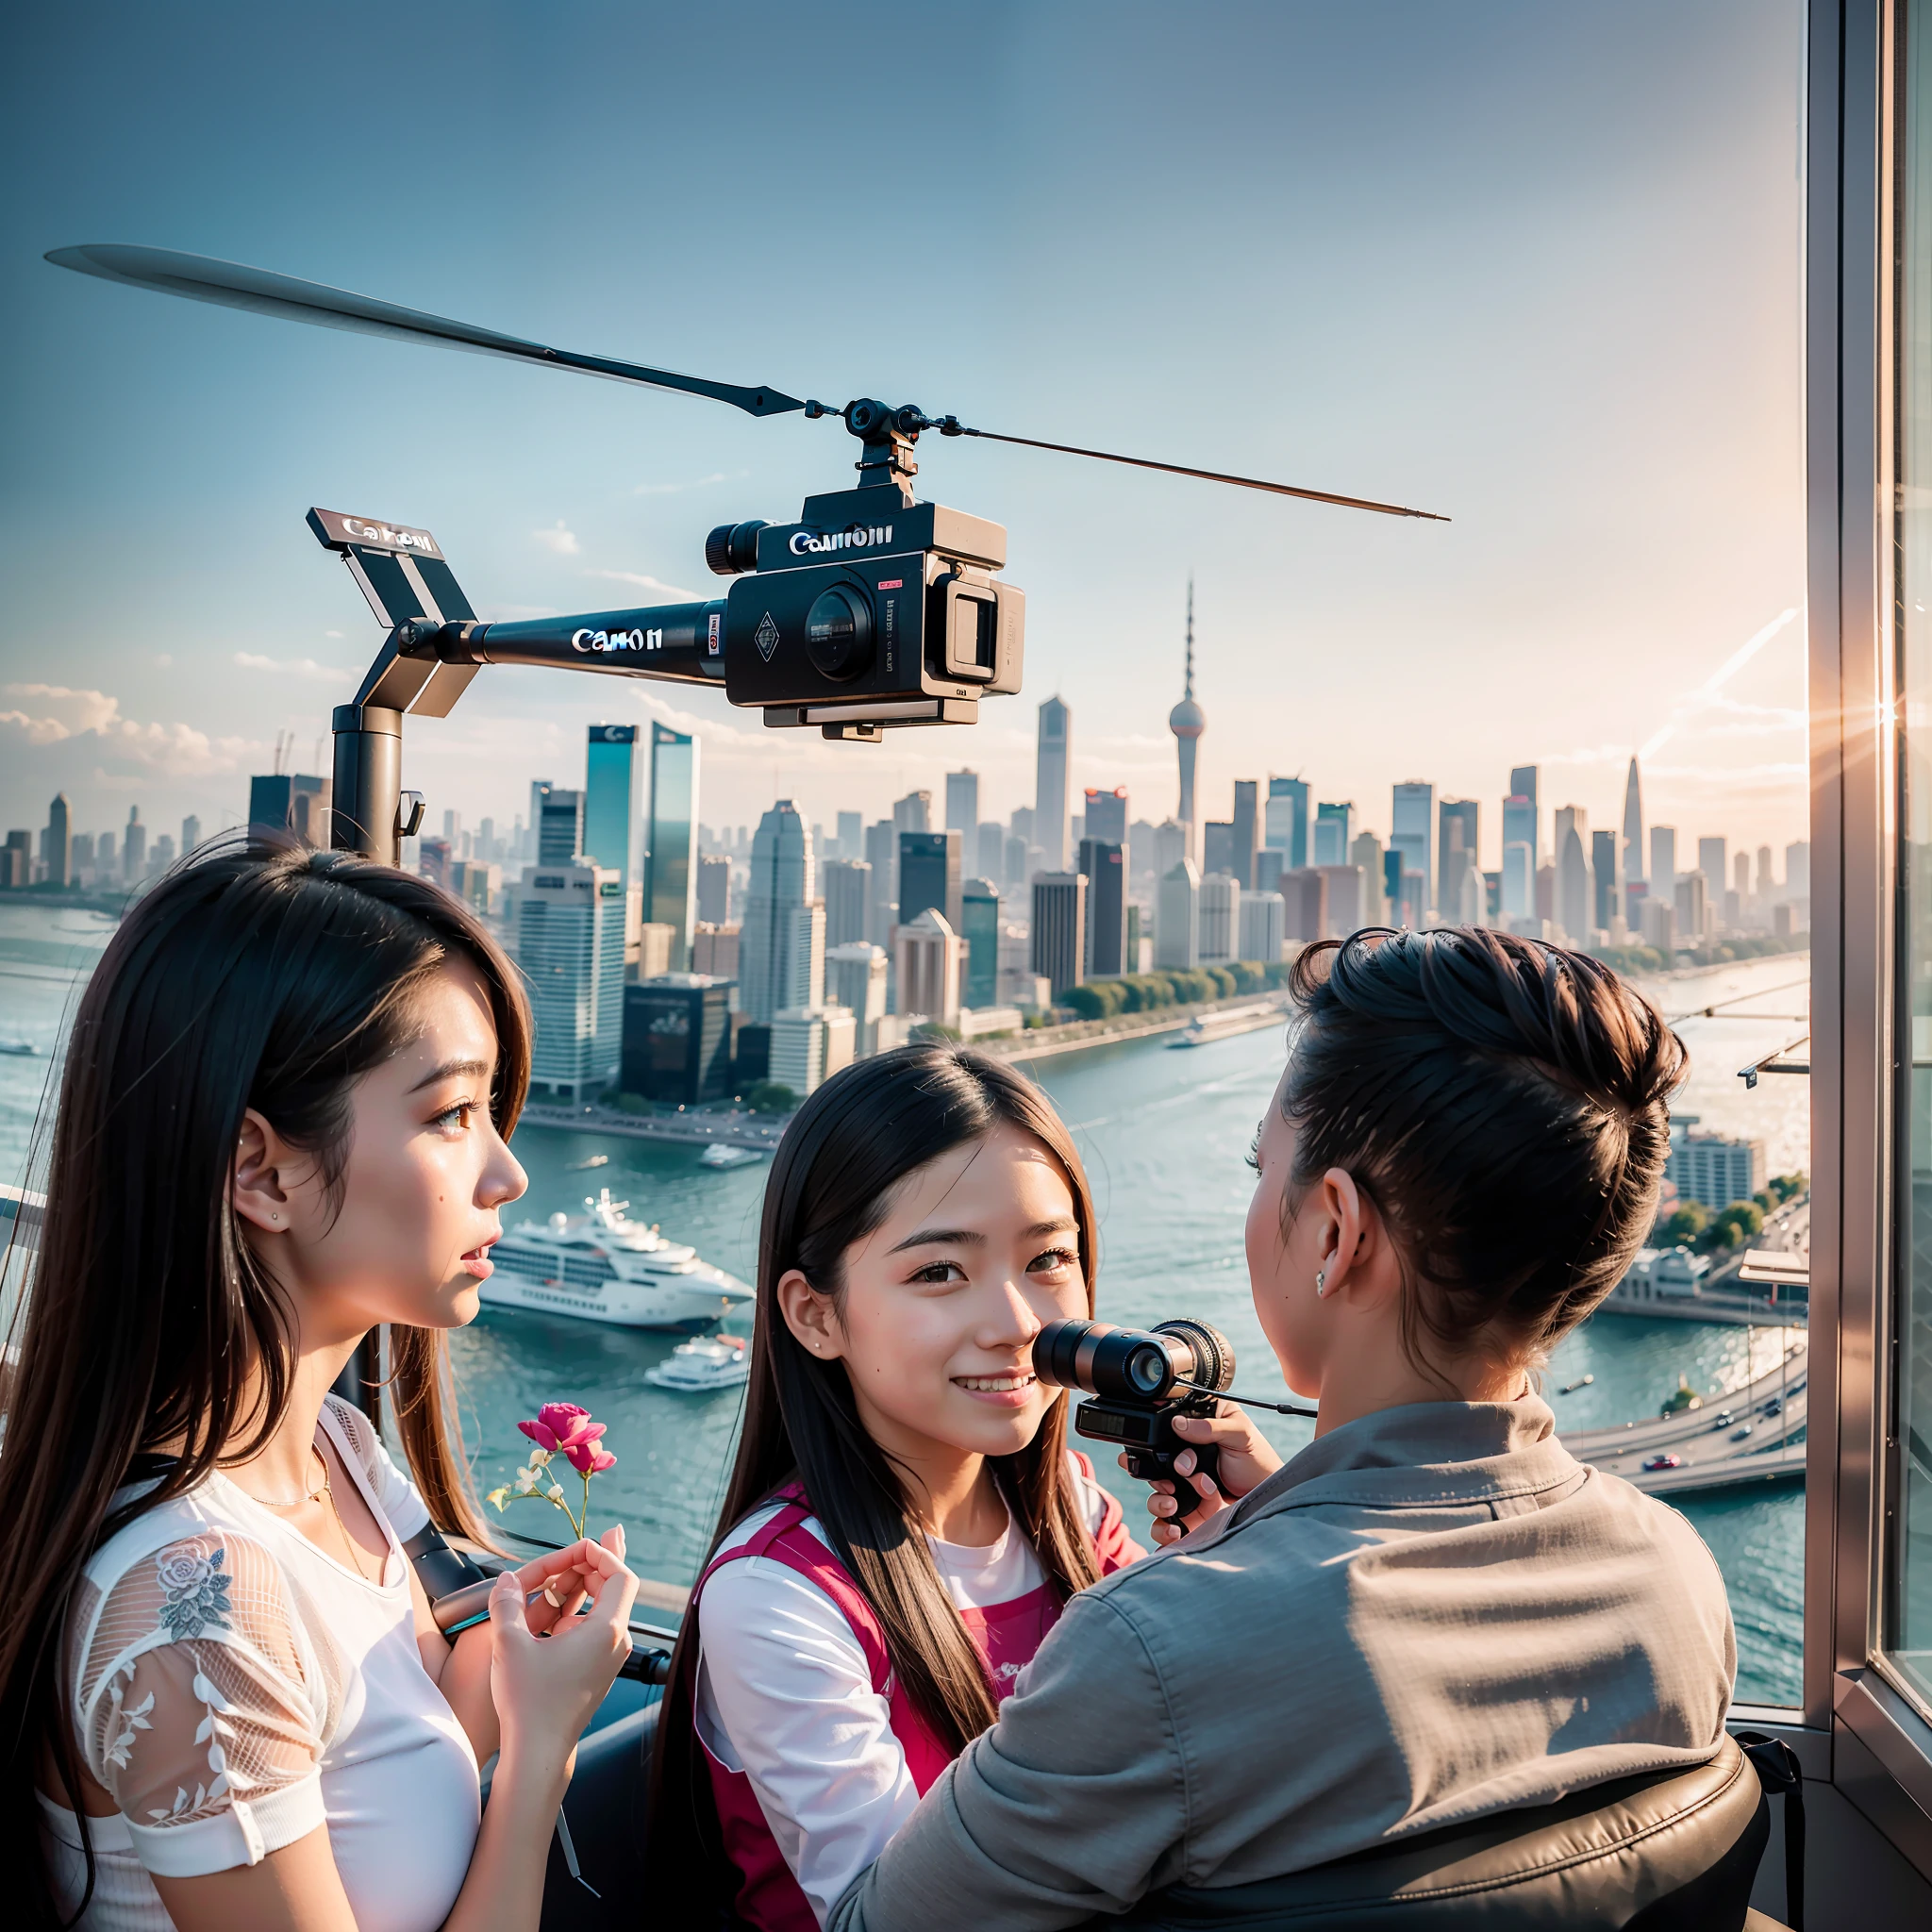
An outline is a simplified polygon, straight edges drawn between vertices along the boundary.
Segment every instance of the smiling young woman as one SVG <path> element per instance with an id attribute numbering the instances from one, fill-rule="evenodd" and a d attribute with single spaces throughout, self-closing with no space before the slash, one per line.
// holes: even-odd
<path id="1" fill-rule="evenodd" d="M 55 1125 L 43 1237 L 16 1315 L 19 1357 L 1 1392 L 0 1480 L 10 1520 L 0 1552 L 0 1719 L 8 1740 L 0 1829 L 31 1917 L 95 1927 L 284 1927 L 292 1932 L 505 1932 L 537 1925 L 547 1845 L 576 1739 L 622 1662 L 634 1588 L 621 1546 L 580 1543 L 503 1579 L 488 1623 L 448 1642 L 400 1545 L 426 1524 L 480 1535 L 445 1399 L 444 1332 L 475 1319 L 501 1208 L 525 1183 L 507 1142 L 527 1083 L 528 1019 L 513 970 L 468 910 L 429 883 L 351 857 L 258 838 L 197 852 L 135 905 L 104 957 L 76 1011 Z M 361 1412 L 327 1392 L 363 1336 L 387 1324 L 407 1476 Z M 479 1821 L 479 1762 L 500 1752 L 488 1817 Z"/>
<path id="2" fill-rule="evenodd" d="M 1072 1593 L 1140 1554 L 1085 1459 L 1065 1447 L 1065 1405 L 1031 1373 L 1031 1341 L 1048 1320 L 1091 1315 L 1095 1246 L 1092 1205 L 1073 1142 L 1042 1094 L 1008 1068 L 957 1048 L 908 1047 L 850 1068 L 818 1090 L 786 1133 L 766 1189 L 752 1372 L 741 1443 L 714 1541 L 674 1659 L 656 1759 L 648 1894 L 671 1923 L 710 1923 L 722 1906 L 760 1932 L 811 1932 L 967 1740 L 984 1731 Z"/>

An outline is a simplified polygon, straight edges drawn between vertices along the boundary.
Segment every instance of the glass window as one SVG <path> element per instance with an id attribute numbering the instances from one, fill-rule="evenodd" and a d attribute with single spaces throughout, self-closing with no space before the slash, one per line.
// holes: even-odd
<path id="1" fill-rule="evenodd" d="M 1891 1480 L 1883 1638 L 1892 1661 L 1922 1700 L 1932 1706 L 1932 619 L 1926 608 L 1932 598 L 1932 5 L 1914 0 L 1902 10 L 1899 51 L 1901 157 L 1898 174 L 1896 596 L 1901 689 L 1901 1029 L 1907 1055 L 1904 1134 L 1908 1166 L 1893 1314 L 1896 1374 Z"/>

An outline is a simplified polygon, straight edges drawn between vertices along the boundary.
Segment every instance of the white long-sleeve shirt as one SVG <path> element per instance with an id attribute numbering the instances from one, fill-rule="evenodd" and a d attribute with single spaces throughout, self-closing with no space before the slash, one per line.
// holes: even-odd
<path id="1" fill-rule="evenodd" d="M 821 1924 L 842 1891 L 874 1859 L 917 1805 L 919 1795 L 891 1722 L 890 1699 L 873 1689 L 871 1669 L 850 1624 L 827 1593 L 777 1558 L 749 1556 L 723 1565 L 704 1583 L 694 1722 L 703 1744 L 723 1766 L 746 1774 L 782 1855 Z M 1040 1587 L 1045 1578 L 1035 1553 L 1010 1523 L 996 1543 L 981 1549 L 927 1539 L 941 1581 L 958 1607 L 983 1609 L 1010 1602 Z M 1105 1492 L 1069 1459 L 1090 1533 L 1099 1534 L 1107 1501 Z M 777 1511 L 774 1506 L 746 1518 L 720 1545 L 719 1555 L 742 1546 Z M 816 1518 L 803 1525 L 831 1551 L 829 1537 Z"/>

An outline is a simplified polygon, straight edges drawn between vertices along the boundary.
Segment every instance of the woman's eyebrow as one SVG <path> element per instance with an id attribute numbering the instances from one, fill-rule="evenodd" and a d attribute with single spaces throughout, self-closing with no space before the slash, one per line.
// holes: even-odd
<path id="1" fill-rule="evenodd" d="M 488 1076 L 493 1070 L 491 1062 L 476 1058 L 458 1058 L 445 1061 L 425 1074 L 408 1091 L 412 1093 L 443 1080 L 464 1076 Z"/>
<path id="2" fill-rule="evenodd" d="M 982 1233 L 964 1229 L 923 1228 L 903 1240 L 887 1252 L 893 1255 L 918 1246 L 965 1244 L 985 1245 L 986 1237 Z"/>

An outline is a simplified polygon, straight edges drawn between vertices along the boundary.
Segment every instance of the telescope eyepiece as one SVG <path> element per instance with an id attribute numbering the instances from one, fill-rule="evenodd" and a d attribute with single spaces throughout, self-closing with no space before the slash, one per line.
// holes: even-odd
<path id="1" fill-rule="evenodd" d="M 757 569 L 758 533 L 769 525 L 765 521 L 753 519 L 732 525 L 715 526 L 705 540 L 705 559 L 712 574 L 727 576 L 751 573 Z"/>
<path id="2" fill-rule="evenodd" d="M 1185 1398 L 1191 1391 L 1177 1388 L 1182 1383 L 1215 1391 L 1228 1387 L 1234 1375 L 1234 1351 L 1224 1336 L 1208 1324 L 1187 1319 L 1167 1322 L 1144 1331 L 1118 1327 L 1108 1324 L 1067 1319 L 1046 1324 L 1033 1341 L 1033 1371 L 1042 1382 L 1136 1406 L 1151 1406 Z"/>

